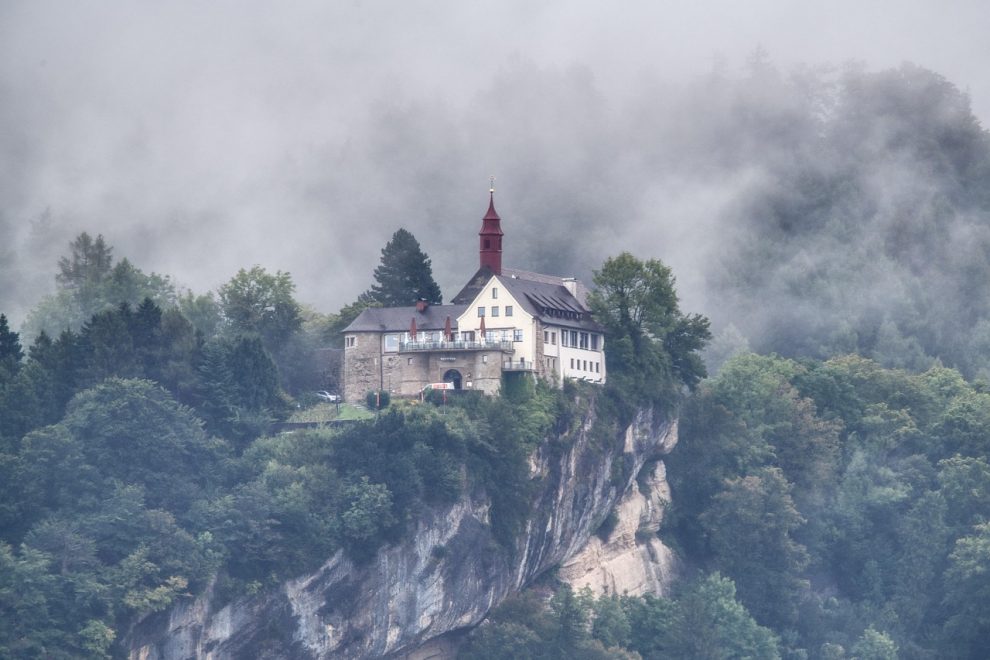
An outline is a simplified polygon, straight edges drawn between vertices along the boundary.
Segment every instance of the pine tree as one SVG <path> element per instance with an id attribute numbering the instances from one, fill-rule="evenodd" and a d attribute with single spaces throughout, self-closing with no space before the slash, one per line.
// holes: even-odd
<path id="1" fill-rule="evenodd" d="M 63 257 L 59 259 L 58 266 L 60 271 L 56 276 L 56 281 L 62 288 L 73 289 L 78 289 L 87 284 L 98 284 L 110 273 L 112 265 L 112 248 L 107 245 L 102 235 L 98 235 L 95 240 L 84 231 L 70 245 L 71 257 Z"/>
<path id="2" fill-rule="evenodd" d="M 19 339 L 19 334 L 10 330 L 6 316 L 0 313 L 0 363 L 9 367 L 11 371 L 15 370 L 20 363 L 23 356 L 23 351 Z"/>
<path id="3" fill-rule="evenodd" d="M 373 301 L 385 307 L 414 305 L 418 299 L 423 299 L 432 304 L 441 304 L 442 294 L 432 275 L 431 261 L 421 249 L 419 243 L 409 231 L 399 228 L 382 250 L 381 262 L 374 272 L 375 283 L 371 288 L 369 294 Z"/>

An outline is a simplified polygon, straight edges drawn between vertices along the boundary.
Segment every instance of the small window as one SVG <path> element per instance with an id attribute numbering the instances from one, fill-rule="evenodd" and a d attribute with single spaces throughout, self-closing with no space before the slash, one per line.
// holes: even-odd
<path id="1" fill-rule="evenodd" d="M 574 358 L 571 358 L 570 361 L 570 365 L 571 369 L 574 369 Z"/>
<path id="2" fill-rule="evenodd" d="M 583 370 L 588 371 L 588 364 L 586 360 L 583 360 Z"/>
<path id="3" fill-rule="evenodd" d="M 569 337 L 571 347 L 578 347 L 578 331 L 569 331 L 570 339 Z"/>
<path id="4" fill-rule="evenodd" d="M 493 287 L 492 290 L 492 299 L 497 299 L 498 297 L 498 291 L 497 287 Z"/>
<path id="5" fill-rule="evenodd" d="M 407 363 L 408 365 L 412 365 L 413 361 L 413 358 L 409 357 L 408 359 L 407 357 Z"/>
<path id="6" fill-rule="evenodd" d="M 385 352 L 397 352 L 399 349 L 399 334 L 388 334 L 384 336 L 384 348 Z"/>
<path id="7" fill-rule="evenodd" d="M 490 240 L 488 239 L 484 239 L 484 249 L 490 249 Z"/>
<path id="8" fill-rule="evenodd" d="M 600 373 L 600 364 L 601 363 L 597 362 L 595 364 L 595 369 L 596 373 Z"/>
<path id="9" fill-rule="evenodd" d="M 486 354 L 482 356 L 482 359 L 483 363 L 487 363 L 488 361 L 488 355 Z"/>
<path id="10" fill-rule="evenodd" d="M 551 333 L 551 343 L 552 345 L 556 345 L 557 341 L 557 335 L 555 331 Z"/>
<path id="11" fill-rule="evenodd" d="M 491 316 L 494 317 L 498 317 L 499 315 L 499 307 L 497 306 L 492 306 L 491 311 Z"/>
<path id="12" fill-rule="evenodd" d="M 513 342 L 519 342 L 523 341 L 523 329 L 513 329 Z"/>
<path id="13" fill-rule="evenodd" d="M 345 346 L 348 348 L 354 347 L 356 344 L 356 337 L 350 336 L 351 337 L 346 337 L 346 341 Z"/>
<path id="14" fill-rule="evenodd" d="M 505 317 L 509 317 L 513 316 L 513 306 L 511 305 L 506 305 L 505 308 Z"/>
<path id="15" fill-rule="evenodd" d="M 595 334 L 591 334 L 591 350 L 599 350 L 599 335 Z"/>
<path id="16" fill-rule="evenodd" d="M 585 349 L 589 349 L 589 333 L 583 332 L 580 335 L 580 348 Z"/>
<path id="17" fill-rule="evenodd" d="M 561 344 L 564 348 L 569 346 L 568 339 L 569 336 L 567 331 L 562 331 L 561 336 Z"/>
<path id="18" fill-rule="evenodd" d="M 480 317 L 484 317 L 485 315 L 485 306 L 480 306 L 482 307 L 478 307 L 477 316 Z"/>
<path id="19" fill-rule="evenodd" d="M 544 340 L 545 344 L 549 344 L 550 340 L 550 332 L 548 331 L 544 331 Z"/>

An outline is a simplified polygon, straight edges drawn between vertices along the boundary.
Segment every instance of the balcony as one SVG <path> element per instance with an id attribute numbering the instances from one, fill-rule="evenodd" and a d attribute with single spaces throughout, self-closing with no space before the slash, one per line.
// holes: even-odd
<path id="1" fill-rule="evenodd" d="M 464 352 L 468 351 L 499 350 L 506 353 L 514 352 L 513 341 L 484 341 L 454 341 L 400 342 L 399 353 L 418 352 L 460 351 Z"/>
<path id="2" fill-rule="evenodd" d="M 531 372 L 535 371 L 535 363 L 532 361 L 526 361 L 522 359 L 515 361 L 510 359 L 503 361 L 502 370 L 509 372 Z"/>

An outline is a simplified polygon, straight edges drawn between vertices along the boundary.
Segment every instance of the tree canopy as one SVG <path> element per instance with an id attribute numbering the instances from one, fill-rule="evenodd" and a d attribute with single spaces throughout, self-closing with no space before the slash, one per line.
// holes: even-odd
<path id="1" fill-rule="evenodd" d="M 281 271 L 271 274 L 258 265 L 248 270 L 240 269 L 236 275 L 219 289 L 219 304 L 224 319 L 235 332 L 250 332 L 259 334 L 270 350 L 276 350 L 284 345 L 292 335 L 302 327 L 301 308 L 293 297 L 295 286 L 289 273 Z"/>
<path id="2" fill-rule="evenodd" d="M 72 289 L 81 289 L 86 286 L 99 284 L 110 272 L 113 260 L 112 255 L 112 247 L 108 246 L 101 233 L 95 240 L 87 232 L 83 232 L 70 243 L 70 255 L 61 257 L 58 262 L 59 271 L 56 275 L 56 281 L 61 288 Z"/>
<path id="3" fill-rule="evenodd" d="M 44 298 L 29 313 L 23 329 L 25 338 L 32 339 L 42 332 L 55 337 L 64 330 L 78 330 L 94 314 L 114 309 L 123 302 L 136 307 L 147 297 L 162 307 L 171 307 L 176 301 L 175 286 L 168 276 L 144 272 L 125 258 L 114 264 L 111 247 L 100 234 L 95 240 L 84 231 L 69 244 L 70 255 L 59 258 L 56 280 L 57 288 L 55 293 Z"/>
<path id="4" fill-rule="evenodd" d="M 699 352 L 711 336 L 708 319 L 698 314 L 686 315 L 681 313 L 675 289 L 675 280 L 669 267 L 655 259 L 641 260 L 626 252 L 609 259 L 594 274 L 595 289 L 589 296 L 589 305 L 595 317 L 606 329 L 606 351 L 610 380 L 617 379 L 625 391 L 640 396 L 653 389 L 662 398 L 674 399 L 682 384 L 693 389 L 706 373 Z"/>
<path id="5" fill-rule="evenodd" d="M 441 304 L 442 294 L 432 275 L 431 261 L 422 250 L 418 241 L 407 229 L 399 228 L 382 250 L 380 263 L 374 272 L 374 283 L 369 292 L 370 301 L 384 307 L 409 306 L 422 299 L 432 304 Z"/>
<path id="6" fill-rule="evenodd" d="M 705 569 L 718 570 L 736 582 L 739 598 L 760 624 L 778 631 L 788 652 L 824 658 L 980 657 L 987 632 L 987 504 L 990 500 L 990 471 L 986 438 L 990 432 L 990 404 L 979 383 L 969 384 L 956 371 L 936 366 L 921 374 L 883 368 L 875 362 L 853 355 L 820 363 L 741 353 L 728 361 L 716 378 L 703 382 L 682 410 L 678 447 L 666 460 L 674 508 L 665 523 L 678 546 Z"/>

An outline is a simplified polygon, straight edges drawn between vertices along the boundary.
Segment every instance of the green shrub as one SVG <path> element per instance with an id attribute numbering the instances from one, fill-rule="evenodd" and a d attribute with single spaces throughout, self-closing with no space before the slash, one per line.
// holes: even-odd
<path id="1" fill-rule="evenodd" d="M 376 399 L 376 391 L 369 391 L 366 395 L 366 404 L 368 409 L 373 410 L 380 410 L 388 407 L 390 400 L 390 395 L 388 391 L 384 390 L 379 390 L 377 393 L 377 401 Z"/>

